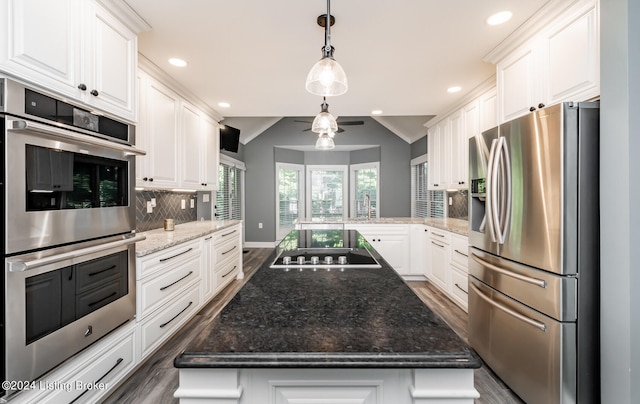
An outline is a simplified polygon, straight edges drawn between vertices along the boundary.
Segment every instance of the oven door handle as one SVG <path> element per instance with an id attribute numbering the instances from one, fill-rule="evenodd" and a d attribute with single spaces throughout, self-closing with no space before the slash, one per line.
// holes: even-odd
<path id="1" fill-rule="evenodd" d="M 78 143 L 105 148 L 122 152 L 124 156 L 138 155 L 139 156 L 146 155 L 146 152 L 135 147 L 111 141 L 74 132 L 69 130 L 57 128 L 52 126 L 30 121 L 18 120 L 9 120 L 7 131 L 18 132 L 36 132 L 50 136 L 54 136 L 58 138 L 63 138 Z"/>
<path id="2" fill-rule="evenodd" d="M 94 246 L 46 257 L 32 260 L 7 259 L 7 264 L 9 272 L 21 272 L 30 270 L 54 263 L 69 259 L 78 258 L 85 255 L 91 254 L 126 245 L 129 245 L 146 239 L 146 236 L 142 235 L 135 235 L 137 236 L 127 238 L 102 245 Z"/>

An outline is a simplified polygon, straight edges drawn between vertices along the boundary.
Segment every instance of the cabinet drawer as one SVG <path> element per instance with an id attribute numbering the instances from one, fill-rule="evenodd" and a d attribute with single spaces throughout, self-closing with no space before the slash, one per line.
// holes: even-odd
<path id="1" fill-rule="evenodd" d="M 232 257 L 237 257 L 237 254 L 239 254 L 242 248 L 239 238 L 234 238 L 224 241 L 226 242 L 218 244 L 216 243 L 214 247 L 215 255 L 215 260 L 216 266 L 228 260 Z"/>
<path id="2" fill-rule="evenodd" d="M 57 403 L 84 402 L 98 402 L 98 397 L 107 394 L 110 387 L 114 386 L 133 368 L 135 356 L 134 332 L 133 328 L 123 338 L 110 344 L 108 349 L 102 350 L 91 356 L 82 364 L 78 366 L 79 372 L 75 374 L 70 374 L 66 381 L 53 378 L 45 378 L 41 384 L 52 383 L 51 386 L 56 386 L 51 388 L 54 392 L 37 401 L 41 403 Z M 66 388 L 58 388 L 62 385 Z"/>
<path id="3" fill-rule="evenodd" d="M 218 231 L 214 233 L 214 243 L 222 243 L 228 240 L 237 238 L 239 240 L 241 237 L 241 226 L 234 226 L 229 228 Z"/>
<path id="4" fill-rule="evenodd" d="M 468 266 L 468 238 L 455 235 L 451 236 L 451 258 L 453 262 L 466 269 Z"/>
<path id="5" fill-rule="evenodd" d="M 200 244 L 199 240 L 189 242 L 180 244 L 157 253 L 151 254 L 138 260 L 136 271 L 136 279 L 140 280 L 145 277 L 154 273 L 177 265 L 190 257 L 199 256 L 201 252 Z"/>
<path id="6" fill-rule="evenodd" d="M 199 254 L 198 256 L 191 256 L 188 260 L 184 261 L 178 266 L 154 277 L 137 282 L 137 292 L 138 296 L 137 303 L 137 317 L 138 321 L 142 320 L 155 309 L 169 300 L 174 297 L 190 285 L 200 280 L 201 276 L 201 258 Z"/>
<path id="7" fill-rule="evenodd" d="M 215 285 L 216 290 L 219 290 L 225 286 L 235 278 L 239 271 L 239 265 L 237 259 L 233 259 L 228 261 L 222 265 L 216 267 L 215 278 L 216 276 Z"/>
<path id="8" fill-rule="evenodd" d="M 430 239 L 438 241 L 442 243 L 449 244 L 451 243 L 451 234 L 447 231 L 436 228 L 430 228 Z"/>
<path id="9" fill-rule="evenodd" d="M 468 277 L 467 273 L 463 271 L 459 268 L 451 264 L 451 291 L 454 302 L 455 300 L 466 312 L 468 303 Z"/>
<path id="10" fill-rule="evenodd" d="M 175 331 L 180 326 L 190 319 L 197 310 L 200 304 L 200 286 L 194 285 L 172 302 L 172 304 L 164 308 L 143 323 L 140 328 L 141 344 L 141 353 L 143 358 L 149 354 Z"/>

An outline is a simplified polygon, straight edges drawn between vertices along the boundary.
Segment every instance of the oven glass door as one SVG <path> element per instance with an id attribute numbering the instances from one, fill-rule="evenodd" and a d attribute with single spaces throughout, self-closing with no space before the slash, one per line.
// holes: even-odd
<path id="1" fill-rule="evenodd" d="M 135 162 L 133 156 L 125 146 L 41 124 L 24 125 L 25 121 L 15 121 L 7 120 L 5 153 L 6 151 L 5 242 L 7 255 L 72 243 L 113 235 L 127 233 L 135 230 L 135 209 L 130 209 L 134 201 Z"/>

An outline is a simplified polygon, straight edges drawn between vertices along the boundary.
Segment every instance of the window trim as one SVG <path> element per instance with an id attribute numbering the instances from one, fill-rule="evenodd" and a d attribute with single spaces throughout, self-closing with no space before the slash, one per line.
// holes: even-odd
<path id="1" fill-rule="evenodd" d="M 276 162 L 275 167 L 275 181 L 276 185 L 275 190 L 275 209 L 276 239 L 280 241 L 285 234 L 281 234 L 280 224 L 279 193 L 280 186 L 279 177 L 279 173 L 282 168 L 287 169 L 298 170 L 300 174 L 299 181 L 299 202 L 300 206 L 304 207 L 304 212 L 298 212 L 301 219 L 306 213 L 306 169 L 305 165 L 288 163 Z"/>

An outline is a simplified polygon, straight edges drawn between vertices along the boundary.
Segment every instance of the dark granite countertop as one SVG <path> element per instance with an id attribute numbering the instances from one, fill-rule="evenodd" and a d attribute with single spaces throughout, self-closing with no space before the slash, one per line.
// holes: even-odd
<path id="1" fill-rule="evenodd" d="M 204 332 L 189 344 L 183 353 L 173 362 L 177 368 L 266 368 L 270 367 L 307 368 L 477 368 L 482 364 L 474 351 L 438 316 L 429 309 L 374 250 L 373 254 L 383 266 L 376 269 L 355 268 L 335 269 L 273 269 L 268 266 L 275 258 L 277 250 L 241 289 Z"/>

